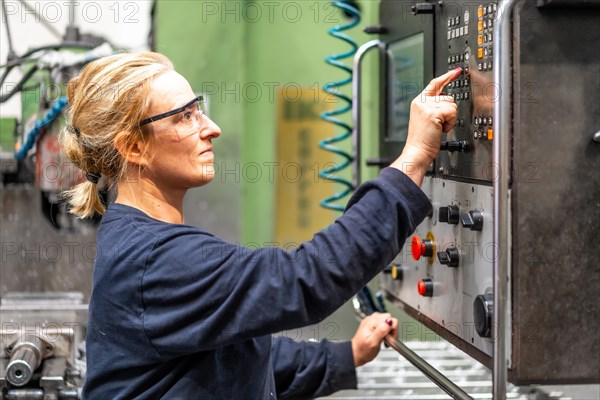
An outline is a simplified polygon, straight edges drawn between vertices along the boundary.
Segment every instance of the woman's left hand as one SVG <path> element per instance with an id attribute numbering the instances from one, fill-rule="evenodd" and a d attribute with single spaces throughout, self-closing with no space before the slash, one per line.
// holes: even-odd
<path id="1" fill-rule="evenodd" d="M 352 340 L 352 348 L 355 367 L 363 365 L 371 361 L 376 357 L 380 350 L 381 344 L 386 335 L 390 334 L 394 337 L 397 337 L 398 321 L 396 318 L 392 318 L 391 314 L 387 313 L 381 313 L 375 312 L 362 320 Z"/>

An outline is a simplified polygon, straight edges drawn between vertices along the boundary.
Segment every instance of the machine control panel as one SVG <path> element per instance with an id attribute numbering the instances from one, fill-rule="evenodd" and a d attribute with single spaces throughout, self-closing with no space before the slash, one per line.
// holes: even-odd
<path id="1" fill-rule="evenodd" d="M 485 318 L 479 318 L 483 308 L 477 301 L 479 295 L 491 294 L 493 279 L 493 263 L 492 227 L 493 192 L 491 187 L 451 181 L 441 182 L 436 178 L 426 177 L 421 189 L 430 196 L 434 208 L 433 216 L 426 218 L 408 240 L 393 268 L 403 271 L 400 279 L 393 279 L 389 273 L 382 276 L 382 285 L 393 298 L 399 299 L 421 314 L 431 318 L 463 340 L 473 345 L 486 354 L 491 355 L 493 342 L 487 336 L 478 334 L 480 325 L 488 327 L 480 329 L 483 333 L 491 326 L 486 321 L 490 318 L 491 308 L 486 308 Z"/>
<path id="2" fill-rule="evenodd" d="M 477 4 L 467 2 L 463 5 L 455 3 L 443 10 L 441 18 L 446 17 L 446 40 L 437 42 L 435 47 L 438 54 L 448 54 L 441 59 L 446 61 L 446 68 L 450 70 L 460 66 L 464 72 L 446 88 L 447 94 L 451 95 L 459 106 L 456 127 L 447 134 L 447 143 L 460 143 L 462 147 L 454 146 L 442 147 L 442 152 L 438 159 L 437 173 L 444 177 L 463 179 L 472 179 L 488 185 L 493 181 L 492 154 L 493 127 L 493 105 L 497 91 L 493 81 L 493 33 L 497 8 L 496 2 Z"/>
<path id="3" fill-rule="evenodd" d="M 394 262 L 395 280 L 387 273 L 381 277 L 382 290 L 397 306 L 486 365 L 492 366 L 494 257 L 497 246 L 504 246 L 508 259 L 506 339 L 510 381 L 517 383 L 598 382 L 600 362 L 589 354 L 600 354 L 600 318 L 582 317 L 582 309 L 600 315 L 600 306 L 589 303 L 597 294 L 579 286 L 582 279 L 600 286 L 596 255 L 582 245 L 591 237 L 600 237 L 600 226 L 590 214 L 599 195 L 598 174 L 600 159 L 592 138 L 598 128 L 599 102 L 590 101 L 600 91 L 600 53 L 591 51 L 581 37 L 598 37 L 597 22 L 600 17 L 600 7 L 587 7 L 588 2 L 564 2 L 548 8 L 530 0 L 518 3 L 511 18 L 511 40 L 503 48 L 510 52 L 499 59 L 503 68 L 510 70 L 510 82 L 495 82 L 495 31 L 500 28 L 498 0 L 440 2 L 430 0 L 427 13 L 410 12 L 414 0 L 381 0 L 380 23 L 386 30 L 380 37 L 383 43 L 381 88 L 384 95 L 379 159 L 393 159 L 401 152 L 407 137 L 409 106 L 432 78 L 460 66 L 463 73 L 443 90 L 458 104 L 456 126 L 443 135 L 440 150 L 421 187 L 433 204 L 433 213 L 418 226 Z M 509 149 L 510 166 L 500 171 L 493 162 L 492 148 L 500 133 L 494 131 L 494 114 L 500 96 L 511 96 L 510 118 L 502 124 Z M 510 221 L 498 244 L 494 242 L 494 194 L 509 201 L 505 218 Z M 493 185 L 499 179 L 508 179 L 507 193 L 494 193 Z M 563 342 L 567 331 L 578 343 Z M 565 245 L 580 251 L 564 252 Z M 572 213 L 585 207 L 586 213 Z M 551 246 L 559 239 L 562 246 Z M 580 8 L 568 4 L 579 3 Z"/>

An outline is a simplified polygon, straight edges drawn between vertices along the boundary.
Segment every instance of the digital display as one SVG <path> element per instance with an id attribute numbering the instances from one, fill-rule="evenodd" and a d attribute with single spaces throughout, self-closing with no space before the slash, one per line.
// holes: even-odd
<path id="1" fill-rule="evenodd" d="M 407 137 L 410 108 L 411 101 L 422 91 L 424 83 L 424 33 L 422 32 L 388 45 L 388 53 L 390 61 L 389 78 L 391 85 L 389 89 L 389 103 L 387 140 L 405 142 Z"/>

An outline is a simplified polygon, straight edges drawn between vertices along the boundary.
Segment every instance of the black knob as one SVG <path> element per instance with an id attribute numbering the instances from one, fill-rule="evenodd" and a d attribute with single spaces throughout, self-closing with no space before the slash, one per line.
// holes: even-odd
<path id="1" fill-rule="evenodd" d="M 450 205 L 446 207 L 440 207 L 438 214 L 439 222 L 443 222 L 455 225 L 459 223 L 460 214 L 458 206 L 454 205 Z"/>
<path id="2" fill-rule="evenodd" d="M 433 14 L 434 10 L 434 5 L 430 3 L 418 3 L 414 5 L 411 8 L 414 15 L 423 14 Z"/>
<path id="3" fill-rule="evenodd" d="M 473 231 L 481 231 L 483 227 L 483 214 L 477 210 L 473 210 L 466 213 L 461 214 L 460 218 L 463 226 Z"/>
<path id="4" fill-rule="evenodd" d="M 485 295 L 480 295 L 475 298 L 473 306 L 473 313 L 475 328 L 478 334 L 482 337 L 491 337 L 491 333 L 493 309 L 493 298 L 491 294 L 487 294 Z"/>
<path id="5" fill-rule="evenodd" d="M 373 25 L 371 26 L 366 26 L 368 27 L 364 28 L 364 32 L 367 34 L 384 34 L 388 33 L 388 29 L 386 27 L 379 25 Z"/>
<path id="6" fill-rule="evenodd" d="M 440 150 L 446 150 L 450 152 L 454 152 L 457 151 L 459 152 L 468 151 L 469 147 L 469 143 L 466 141 L 461 141 L 450 140 L 446 141 L 442 141 L 441 143 Z"/>
<path id="7" fill-rule="evenodd" d="M 440 263 L 447 266 L 455 268 L 459 266 L 459 250 L 455 247 L 450 247 L 445 251 L 437 252 L 437 256 Z"/>

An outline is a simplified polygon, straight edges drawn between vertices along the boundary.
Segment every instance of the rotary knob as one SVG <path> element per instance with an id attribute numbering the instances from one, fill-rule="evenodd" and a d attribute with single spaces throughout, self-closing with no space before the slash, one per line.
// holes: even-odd
<path id="1" fill-rule="evenodd" d="M 431 240 L 422 240 L 419 236 L 415 235 L 411 241 L 411 246 L 412 256 L 414 260 L 418 261 L 422 256 L 429 257 L 433 256 L 433 244 Z"/>
<path id="2" fill-rule="evenodd" d="M 487 338 L 491 337 L 491 333 L 493 309 L 493 298 L 491 294 L 486 294 L 484 295 L 480 295 L 475 298 L 473 306 L 473 314 L 476 332 L 482 337 L 486 337 Z"/>
<path id="3" fill-rule="evenodd" d="M 447 266 L 455 268 L 459 266 L 459 250 L 455 247 L 451 247 L 446 249 L 446 251 L 437 252 L 437 256 L 440 263 Z"/>
<path id="4" fill-rule="evenodd" d="M 454 205 L 450 205 L 446 207 L 440 207 L 438 214 L 439 222 L 443 222 L 455 225 L 459 223 L 460 218 L 460 214 L 458 206 Z"/>
<path id="5" fill-rule="evenodd" d="M 442 141 L 441 143 L 440 150 L 445 150 L 449 152 L 465 152 L 469 150 L 469 145 L 467 141 L 461 141 L 449 140 L 447 141 Z M 461 81 L 456 81 L 459 82 Z"/>
<path id="6" fill-rule="evenodd" d="M 460 217 L 461 222 L 464 228 L 468 228 L 473 231 L 481 231 L 483 227 L 483 215 L 480 211 L 474 210 L 466 213 L 462 213 Z"/>

